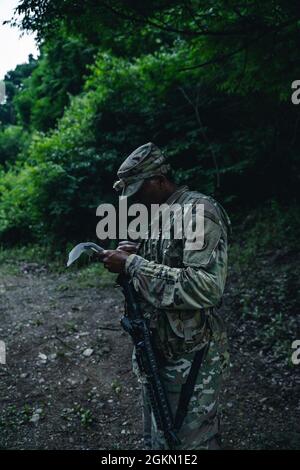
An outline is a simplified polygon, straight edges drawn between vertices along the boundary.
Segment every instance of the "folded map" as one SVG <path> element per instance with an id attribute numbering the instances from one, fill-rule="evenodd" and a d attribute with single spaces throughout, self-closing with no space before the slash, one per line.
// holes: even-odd
<path id="1" fill-rule="evenodd" d="M 81 256 L 82 253 L 91 254 L 94 252 L 100 252 L 104 250 L 103 248 L 96 244 L 92 242 L 83 242 L 85 243 L 80 243 L 73 248 L 69 254 L 67 265 L 67 267 L 68 267 Z"/>

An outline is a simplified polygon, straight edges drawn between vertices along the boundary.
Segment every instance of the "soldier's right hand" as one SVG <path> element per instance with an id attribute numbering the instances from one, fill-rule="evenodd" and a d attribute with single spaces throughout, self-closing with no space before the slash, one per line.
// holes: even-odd
<path id="1" fill-rule="evenodd" d="M 139 243 L 128 240 L 125 240 L 120 242 L 117 248 L 117 250 L 122 251 L 124 251 L 131 254 L 136 253 L 137 253 L 138 247 L 139 247 Z"/>

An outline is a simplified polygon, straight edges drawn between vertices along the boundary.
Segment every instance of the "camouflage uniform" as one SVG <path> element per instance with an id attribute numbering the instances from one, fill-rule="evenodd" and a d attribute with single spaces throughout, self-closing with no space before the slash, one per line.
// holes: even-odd
<path id="1" fill-rule="evenodd" d="M 183 186 L 174 192 L 166 203 L 171 209 L 173 204 L 204 204 L 204 243 L 202 249 L 196 251 L 187 249 L 187 239 L 165 239 L 162 234 L 156 239 L 147 238 L 140 242 L 138 253 L 129 256 L 126 262 L 125 271 L 132 281 L 138 296 L 144 316 L 148 319 L 159 356 L 161 377 L 166 389 L 173 413 L 175 415 L 181 388 L 187 378 L 195 352 L 207 346 L 208 350 L 197 377 L 195 388 L 190 401 L 187 415 L 178 434 L 182 444 L 176 448 L 189 450 L 214 448 L 215 439 L 219 432 L 218 404 L 220 387 L 228 365 L 229 357 L 224 323 L 216 309 L 220 302 L 225 284 L 227 269 L 227 233 L 230 222 L 224 209 L 211 198 L 200 193 L 189 190 L 187 186 Z M 123 185 L 123 193 L 131 184 L 143 179 L 150 165 L 154 171 L 160 172 L 160 166 L 166 163 L 159 150 L 151 143 L 139 148 L 148 147 L 148 154 L 140 163 L 138 148 L 135 157 L 138 162 L 130 174 L 130 157 L 124 162 L 126 170 L 133 179 Z M 143 385 L 143 393 L 144 425 L 148 446 L 154 449 L 168 449 L 167 445 L 160 431 L 157 430 L 153 413 L 149 421 L 150 404 L 145 385 Z M 133 354 L 133 365 L 141 383 L 145 384 L 145 377 L 138 371 Z M 155 168 L 158 153 L 160 160 L 158 168 Z M 153 157 L 150 149 L 154 147 L 156 153 Z M 174 216 L 171 220 L 171 234 L 174 223 Z"/>

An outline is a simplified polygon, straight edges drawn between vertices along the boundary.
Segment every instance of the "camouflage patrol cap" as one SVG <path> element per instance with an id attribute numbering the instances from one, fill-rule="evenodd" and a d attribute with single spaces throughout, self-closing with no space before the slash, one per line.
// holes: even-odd
<path id="1" fill-rule="evenodd" d="M 150 142 L 139 147 L 129 155 L 120 167 L 117 173 L 119 180 L 114 183 L 113 187 L 118 191 L 122 191 L 122 196 L 127 197 L 131 196 L 137 192 L 141 187 L 145 179 L 156 175 L 165 174 L 170 170 L 170 166 L 166 161 L 166 157 L 158 147 Z"/>

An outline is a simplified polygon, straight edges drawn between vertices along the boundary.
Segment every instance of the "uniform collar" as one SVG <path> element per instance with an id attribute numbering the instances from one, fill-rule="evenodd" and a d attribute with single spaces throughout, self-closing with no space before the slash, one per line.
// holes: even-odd
<path id="1" fill-rule="evenodd" d="M 189 189 L 187 185 L 182 185 L 184 186 L 181 186 L 173 193 L 171 195 L 167 200 L 165 203 L 166 204 L 170 205 L 177 201 L 181 195 Z"/>
<path id="2" fill-rule="evenodd" d="M 188 186 L 186 185 L 182 186 L 181 186 L 175 191 L 174 191 L 164 204 L 169 205 L 171 205 L 177 201 L 183 193 L 189 190 Z M 140 247 L 141 246 L 145 241 L 142 236 Z M 152 220 L 151 222 L 150 220 L 149 226 L 154 223 L 154 220 Z M 145 229 L 145 233 L 147 233 L 149 228 L 148 226 L 148 229 Z M 161 214 L 158 210 L 158 215 L 160 218 L 160 214 Z"/>

